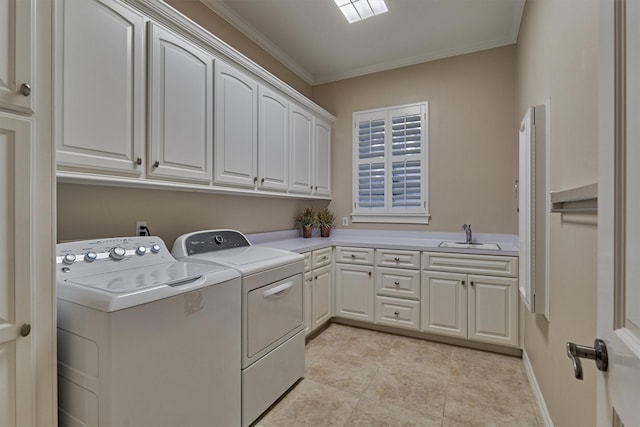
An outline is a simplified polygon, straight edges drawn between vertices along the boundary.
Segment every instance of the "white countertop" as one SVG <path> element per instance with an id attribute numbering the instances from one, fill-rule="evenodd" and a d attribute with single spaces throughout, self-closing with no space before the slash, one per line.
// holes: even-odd
<path id="1" fill-rule="evenodd" d="M 332 246 L 346 246 L 412 250 L 439 252 L 475 254 L 506 256 L 519 256 L 518 235 L 506 234 L 473 233 L 473 243 L 497 243 L 502 250 L 480 249 L 445 248 L 437 246 L 443 241 L 452 241 L 457 242 L 464 241 L 464 232 L 456 233 L 434 232 L 363 230 L 333 229 L 329 238 L 320 238 L 315 233 L 313 238 L 301 238 L 301 230 L 288 230 L 264 233 L 250 234 L 246 236 L 253 245 L 271 247 L 301 253 Z"/>

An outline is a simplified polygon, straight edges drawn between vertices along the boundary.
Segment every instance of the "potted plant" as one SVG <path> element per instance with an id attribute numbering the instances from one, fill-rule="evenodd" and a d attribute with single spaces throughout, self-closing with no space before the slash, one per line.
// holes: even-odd
<path id="1" fill-rule="evenodd" d="M 320 233 L 321 237 L 330 237 L 330 231 L 334 226 L 335 216 L 328 208 L 324 208 L 318 212 L 317 217 L 317 222 L 320 229 Z"/>
<path id="2" fill-rule="evenodd" d="M 296 226 L 301 227 L 303 232 L 303 237 L 308 238 L 312 237 L 312 231 L 317 222 L 316 218 L 316 214 L 313 208 L 306 208 L 295 217 L 295 222 Z"/>

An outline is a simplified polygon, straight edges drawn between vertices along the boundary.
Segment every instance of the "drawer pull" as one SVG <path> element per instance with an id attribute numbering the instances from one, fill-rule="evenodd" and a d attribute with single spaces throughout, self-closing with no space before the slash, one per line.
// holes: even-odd
<path id="1" fill-rule="evenodd" d="M 400 282 L 399 281 L 395 281 L 394 284 L 395 286 L 399 286 Z"/>
<path id="2" fill-rule="evenodd" d="M 400 258 L 398 257 L 396 257 L 394 258 L 395 262 L 400 262 Z"/>
<path id="3" fill-rule="evenodd" d="M 281 296 L 282 295 L 289 289 L 293 286 L 293 282 L 287 282 L 283 284 L 282 284 L 270 289 L 263 292 L 263 297 L 266 298 L 276 298 Z"/>
<path id="4" fill-rule="evenodd" d="M 351 258 L 354 259 L 356 258 L 356 255 L 355 254 L 351 254 Z"/>
<path id="5" fill-rule="evenodd" d="M 399 311 L 395 311 L 394 314 L 396 317 L 399 316 L 400 312 L 399 314 Z"/>
<path id="6" fill-rule="evenodd" d="M 325 260 L 327 259 L 327 256 L 323 256 L 322 259 Z"/>

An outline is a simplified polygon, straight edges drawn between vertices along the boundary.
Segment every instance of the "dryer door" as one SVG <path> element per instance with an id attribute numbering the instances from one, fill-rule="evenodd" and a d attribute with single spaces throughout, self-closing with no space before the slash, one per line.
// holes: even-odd
<path id="1" fill-rule="evenodd" d="M 272 349 L 301 329 L 303 324 L 303 299 L 302 278 L 301 273 L 253 290 L 248 293 L 246 310 L 247 316 L 246 357 L 250 358 L 264 354 Z"/>

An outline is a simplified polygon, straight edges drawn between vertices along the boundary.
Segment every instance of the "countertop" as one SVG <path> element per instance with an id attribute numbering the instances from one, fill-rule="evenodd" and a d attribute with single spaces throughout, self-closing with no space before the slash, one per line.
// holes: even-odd
<path id="1" fill-rule="evenodd" d="M 253 245 L 269 247 L 301 253 L 333 246 L 344 246 L 378 248 L 427 251 L 434 252 L 477 254 L 501 256 L 519 256 L 518 235 L 506 234 L 474 233 L 473 238 L 473 243 L 497 243 L 502 250 L 451 248 L 442 248 L 438 246 L 442 241 L 464 241 L 464 233 L 424 232 L 334 229 L 329 238 L 322 238 L 316 235 L 310 238 L 301 238 L 301 230 L 290 230 L 252 234 L 246 236 Z"/>

